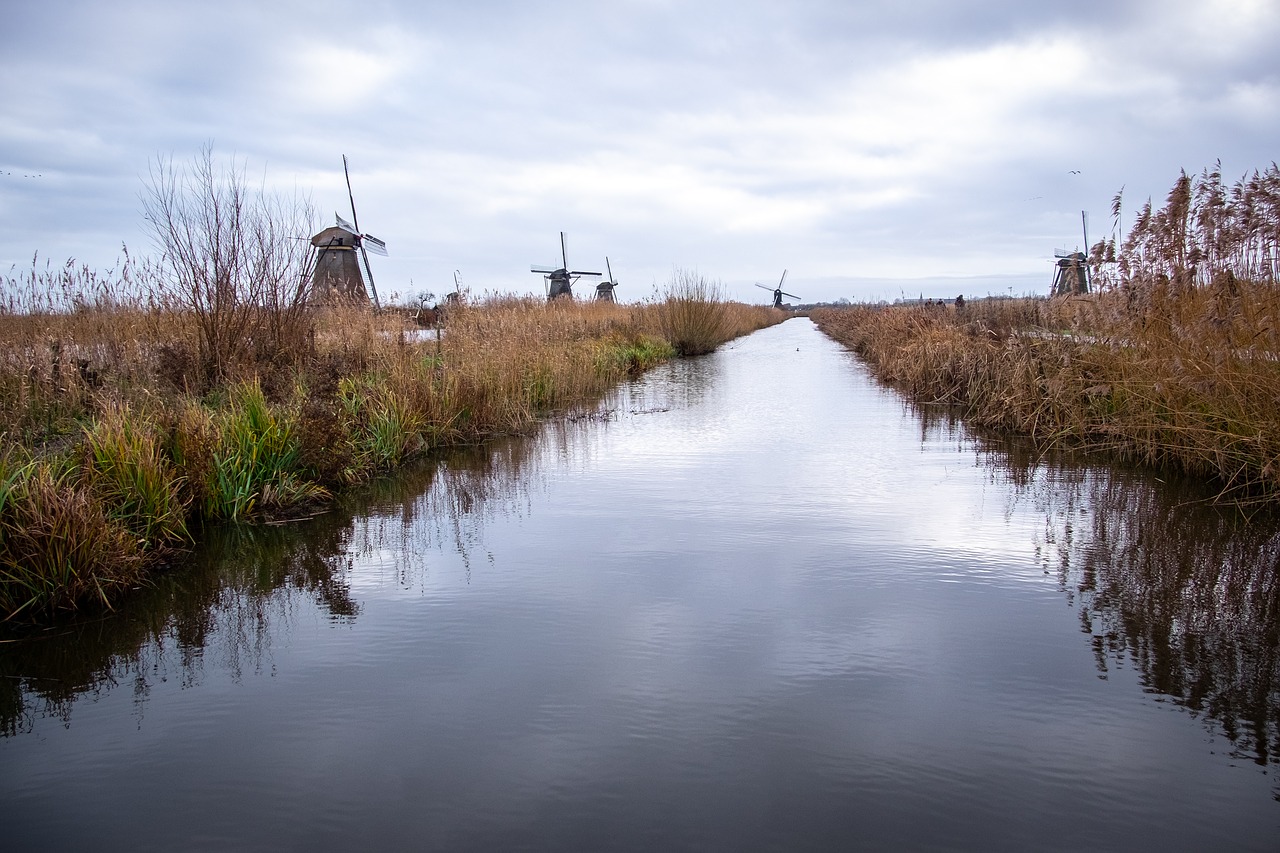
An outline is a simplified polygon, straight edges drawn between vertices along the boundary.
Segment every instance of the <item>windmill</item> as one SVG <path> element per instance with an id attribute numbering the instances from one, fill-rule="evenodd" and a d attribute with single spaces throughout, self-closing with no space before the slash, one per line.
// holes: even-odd
<path id="1" fill-rule="evenodd" d="M 615 302 L 613 290 L 618 286 L 618 282 L 613 277 L 608 257 L 606 255 L 606 265 L 608 276 L 608 280 L 598 284 L 596 288 L 596 299 L 599 301 L 604 301 Z"/>
<path id="2" fill-rule="evenodd" d="M 454 290 L 445 294 L 443 298 L 445 304 L 455 306 L 461 303 L 462 297 L 462 293 L 460 281 L 461 278 L 459 269 L 453 272 Z"/>
<path id="3" fill-rule="evenodd" d="M 791 298 L 799 300 L 801 298 L 793 294 L 787 293 L 782 290 L 783 285 L 788 271 L 784 269 L 784 271 L 778 285 L 774 288 L 770 288 L 762 284 L 756 283 L 756 286 L 773 292 L 773 306 L 776 308 L 783 308 L 782 296 L 787 296 Z"/>
<path id="4" fill-rule="evenodd" d="M 531 272 L 543 274 L 548 292 L 548 302 L 564 295 L 572 299 L 571 285 L 582 276 L 601 276 L 600 272 L 581 271 L 568 269 L 565 235 L 562 230 L 560 237 L 562 252 L 562 266 L 558 268 L 535 265 L 531 266 Z"/>
<path id="5" fill-rule="evenodd" d="M 1060 295 L 1086 294 L 1090 292 L 1090 286 L 1088 278 L 1087 258 L 1084 251 L 1069 252 L 1063 249 L 1058 249 L 1053 253 L 1057 259 L 1051 294 L 1055 296 Z M 1086 252 L 1088 249 L 1087 222 L 1087 212 L 1082 210 L 1081 214 Z"/>
<path id="6" fill-rule="evenodd" d="M 336 224 L 311 237 L 311 243 L 318 251 L 311 279 L 311 298 L 313 302 L 332 301 L 335 297 L 344 301 L 367 302 L 371 295 L 375 306 L 381 308 L 368 259 L 369 252 L 383 256 L 388 255 L 385 242 L 371 235 L 360 232 L 350 180 L 346 155 L 343 160 L 353 222 L 347 222 L 340 214 L 335 214 Z M 368 282 L 367 293 L 364 282 L 366 277 Z M 364 270 L 363 278 L 361 272 L 361 260 Z"/>

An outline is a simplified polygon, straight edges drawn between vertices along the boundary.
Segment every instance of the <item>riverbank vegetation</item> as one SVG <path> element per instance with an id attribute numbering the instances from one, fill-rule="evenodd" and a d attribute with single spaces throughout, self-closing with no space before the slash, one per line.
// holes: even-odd
<path id="1" fill-rule="evenodd" d="M 868 307 L 814 311 L 813 318 L 826 333 L 857 351 L 881 378 L 920 400 L 959 405 L 977 425 L 1027 434 L 1043 445 L 1068 443 L 1108 450 L 1144 464 L 1174 468 L 1215 481 L 1222 499 L 1244 503 L 1273 502 L 1280 496 L 1280 263 L 1280 174 L 1274 166 L 1225 190 L 1217 169 L 1194 180 L 1182 175 L 1161 210 L 1144 209 L 1123 245 L 1108 240 L 1091 248 L 1091 271 L 1100 291 L 1073 297 L 971 300 L 967 305 Z"/>
<path id="2" fill-rule="evenodd" d="M 177 297 L 163 269 L 126 258 L 118 270 L 102 274 L 79 267 L 39 268 L 6 279 L 0 329 L 0 617 L 28 619 L 111 600 L 190 545 L 205 523 L 285 519 L 315 512 L 336 492 L 367 480 L 438 447 L 478 442 L 491 436 L 526 432 L 548 414 L 594 403 L 613 386 L 677 354 L 710 351 L 722 342 L 785 318 L 783 312 L 722 301 L 713 282 L 677 270 L 665 291 L 639 305 L 494 296 L 449 308 L 441 333 L 417 328 L 406 313 L 338 305 L 299 310 L 296 300 L 240 312 L 211 300 L 205 310 Z M 222 324 L 207 321 L 217 313 L 246 319 L 242 336 L 228 341 Z"/>

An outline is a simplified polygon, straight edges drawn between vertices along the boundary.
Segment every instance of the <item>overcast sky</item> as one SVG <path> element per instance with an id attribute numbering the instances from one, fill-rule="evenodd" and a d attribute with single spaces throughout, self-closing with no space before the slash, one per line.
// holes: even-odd
<path id="1" fill-rule="evenodd" d="M 473 292 L 543 292 L 530 264 L 559 264 L 559 231 L 566 231 L 571 267 L 602 270 L 608 255 L 625 300 L 645 298 L 678 267 L 721 281 L 734 298 L 768 300 L 752 283 L 773 283 L 788 268 L 787 289 L 807 301 L 1047 290 L 1054 249 L 1081 245 L 1080 210 L 1089 210 L 1091 240 L 1110 233 L 1110 198 L 1124 185 L 1126 212 L 1166 195 L 1182 168 L 1196 173 L 1220 159 L 1229 180 L 1280 158 L 1280 4 L 1273 0 L 1074 0 L 868 0 L 508 2 L 74 2 L 10 0 L 0 33 L 0 264 L 29 269 L 33 252 L 58 264 L 71 257 L 101 268 L 112 266 L 124 243 L 134 255 L 154 253 L 139 203 L 149 165 L 159 154 L 187 163 L 209 142 L 219 158 L 237 157 L 256 181 L 309 194 L 327 225 L 349 210 L 341 158 L 347 154 L 361 228 L 386 240 L 391 257 L 372 259 L 379 292 L 445 291 L 456 269 Z"/>

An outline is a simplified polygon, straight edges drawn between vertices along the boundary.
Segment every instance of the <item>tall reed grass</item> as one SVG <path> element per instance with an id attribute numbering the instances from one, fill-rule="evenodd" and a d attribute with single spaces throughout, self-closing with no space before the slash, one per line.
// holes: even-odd
<path id="1" fill-rule="evenodd" d="M 1280 296 L 1271 285 L 1237 282 L 1233 285 L 1251 308 L 1223 324 L 1211 294 L 1154 303 L 1136 322 L 1122 294 L 1054 300 L 970 301 L 962 311 L 908 307 L 827 309 L 812 314 L 822 330 L 858 352 L 883 379 L 918 399 L 962 406 L 968 418 L 983 426 L 1028 434 L 1043 444 L 1070 443 L 1108 450 L 1145 464 L 1175 468 L 1216 481 L 1224 499 L 1246 502 L 1273 501 L 1280 493 L 1280 366 L 1269 330 L 1280 318 Z"/>
<path id="2" fill-rule="evenodd" d="M 1027 433 L 1043 443 L 1070 442 L 1106 449 L 1146 464 L 1172 467 L 1215 480 L 1226 500 L 1273 503 L 1280 495 L 1280 202 L 1280 172 L 1275 165 L 1226 187 L 1219 164 L 1194 179 L 1182 172 L 1162 208 L 1142 207 L 1126 240 L 1111 238 L 1090 247 L 1090 265 L 1100 293 L 1049 300 L 986 300 L 970 302 L 962 310 L 913 308 L 826 310 L 813 314 L 821 329 L 863 355 L 880 376 L 918 398 L 960 404 L 978 424 Z M 1113 199 L 1114 230 L 1119 230 L 1122 196 Z"/>
<path id="3" fill-rule="evenodd" d="M 726 303 L 705 283 L 682 279 L 662 301 L 637 305 L 493 296 L 450 309 L 441 337 L 422 340 L 405 315 L 340 305 L 308 309 L 299 343 L 284 357 L 247 348 L 227 353 L 211 383 L 199 343 L 200 319 L 180 305 L 128 297 L 139 276 L 127 263 L 113 280 L 74 266 L 23 275 L 27 293 L 0 312 L 0 421 L 6 437 L 0 496 L 0 615 L 24 618 L 109 600 L 205 523 L 288 517 L 307 512 L 335 491 L 387 471 L 434 447 L 479 442 L 491 436 L 529 432 L 547 414 L 592 404 L 620 380 L 681 352 L 699 352 L 785 317 L 781 312 Z M 62 296 L 40 303 L 35 294 L 56 283 Z M 9 280 L 6 292 L 25 293 Z"/>
<path id="4" fill-rule="evenodd" d="M 1246 174 L 1228 186 L 1220 162 L 1193 177 L 1182 171 L 1161 208 L 1154 208 L 1149 199 L 1138 210 L 1128 236 L 1120 241 L 1123 190 L 1112 199 L 1113 235 L 1091 247 L 1089 259 L 1095 279 L 1113 285 L 1166 279 L 1185 286 L 1207 285 L 1224 275 L 1255 282 L 1280 283 L 1280 169 L 1274 161 L 1267 168 Z"/>

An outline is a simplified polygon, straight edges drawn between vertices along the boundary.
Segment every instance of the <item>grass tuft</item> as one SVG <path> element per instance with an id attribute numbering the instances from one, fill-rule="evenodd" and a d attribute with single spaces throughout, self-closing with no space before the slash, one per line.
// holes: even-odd
<path id="1" fill-rule="evenodd" d="M 113 595 L 139 581 L 144 558 L 140 540 L 108 515 L 94 493 L 78 480 L 74 466 L 64 462 L 21 459 L 21 454 L 10 449 L 0 460 L 0 498 L 4 511 L 0 515 L 0 607 L 5 619 L 47 617 L 54 612 L 75 609 L 89 600 L 108 607 Z"/>
<path id="2" fill-rule="evenodd" d="M 238 521 L 259 513 L 282 510 L 328 496 L 326 489 L 303 478 L 299 470 L 300 445 L 295 434 L 294 412 L 275 410 L 267 401 L 259 384 L 253 380 L 232 388 L 227 407 L 215 421 L 218 432 L 206 493 L 205 514 L 211 518 Z"/>
<path id="3" fill-rule="evenodd" d="M 719 283 L 709 280 L 693 271 L 677 270 L 673 274 L 661 300 L 655 309 L 658 330 L 678 354 L 685 356 L 700 355 L 712 352 L 729 337 L 730 321 Z"/>
<path id="4" fill-rule="evenodd" d="M 136 536 L 145 548 L 159 547 L 172 542 L 191 539 L 186 524 L 187 509 L 181 488 L 181 480 L 164 450 L 155 429 L 140 414 L 130 411 L 128 406 L 114 403 L 106 406 L 93 425 L 85 430 L 88 458 L 85 469 L 91 491 L 97 496 L 108 516 Z"/>

